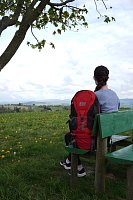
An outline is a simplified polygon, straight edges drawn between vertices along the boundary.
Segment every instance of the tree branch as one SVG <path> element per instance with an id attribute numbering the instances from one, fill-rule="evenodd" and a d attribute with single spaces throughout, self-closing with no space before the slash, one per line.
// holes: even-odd
<path id="1" fill-rule="evenodd" d="M 21 11 L 24 1 L 25 0 L 19 0 L 15 11 L 13 16 L 12 17 L 8 16 L 10 17 L 6 16 L 4 16 L 0 21 L 0 36 L 3 31 L 4 30 L 8 27 L 13 25 L 16 24 L 17 21 L 20 15 Z"/>
<path id="2" fill-rule="evenodd" d="M 32 25 L 31 27 L 31 33 L 37 42 L 38 44 L 39 42 L 39 41 L 33 32 Z"/>
<path id="3" fill-rule="evenodd" d="M 37 0 L 33 0 L 30 5 L 29 8 L 29 9 L 34 7 L 35 5 L 38 1 Z"/>
<path id="4" fill-rule="evenodd" d="M 6 49 L 0 57 L 0 72 L 4 67 L 4 66 L 9 62 L 16 52 L 23 41 L 28 30 L 30 26 L 36 19 L 41 13 L 46 6 L 49 2 L 49 0 L 44 0 L 40 2 L 40 4 L 35 8 L 37 9 L 28 9 L 28 12 L 25 13 L 22 19 L 21 24 L 18 31 L 17 30 L 13 38 L 10 43 Z"/>
<path id="5" fill-rule="evenodd" d="M 96 0 L 94 0 L 95 5 L 96 9 L 96 11 L 100 14 L 98 15 L 102 16 L 99 10 L 98 9 L 97 5 Z"/>
<path id="6" fill-rule="evenodd" d="M 74 2 L 76 0 L 66 0 L 66 1 L 59 3 L 53 3 L 49 2 L 48 5 L 50 5 L 52 7 L 57 6 L 58 7 L 63 6 L 71 2 Z"/>
<path id="7" fill-rule="evenodd" d="M 102 0 L 103 6 L 104 4 L 105 9 L 107 9 L 107 7 L 104 1 L 105 0 Z"/>
<path id="8" fill-rule="evenodd" d="M 96 10 L 99 14 L 101 17 L 102 15 L 98 9 L 98 7 L 96 1 L 97 0 L 94 0 L 95 5 L 96 9 Z M 101 0 L 106 10 L 108 9 L 104 1 L 105 0 Z"/>

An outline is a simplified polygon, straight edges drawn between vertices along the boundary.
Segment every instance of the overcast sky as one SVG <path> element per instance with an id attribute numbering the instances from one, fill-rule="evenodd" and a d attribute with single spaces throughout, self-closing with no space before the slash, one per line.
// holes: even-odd
<path id="1" fill-rule="evenodd" d="M 99 65 L 105 65 L 110 71 L 110 77 L 108 83 L 109 88 L 114 89 L 120 98 L 133 98 L 133 18 L 133 0 L 105 0 L 107 7 L 113 6 L 111 9 L 106 10 L 100 0 L 98 2 L 99 11 L 104 15 L 105 14 L 115 17 L 116 21 L 106 24 L 102 18 L 98 19 L 96 18 L 99 16 L 95 9 L 95 5 L 93 0 L 81 0 L 77 3 L 85 3 L 88 10 L 87 18 L 89 26 L 88 29 L 82 28 L 77 32 L 69 31 L 61 35 L 53 36 L 51 33 L 51 29 L 47 29 L 39 34 L 39 38 L 46 38 L 48 42 L 53 42 L 57 48 L 53 49 L 47 44 L 44 49 L 40 52 L 27 47 L 26 43 L 30 40 L 30 34 L 28 33 L 26 38 L 18 51 L 12 59 L 0 73 L 0 102 L 11 101 L 19 102 L 33 100 L 58 99 L 71 99 L 75 92 L 82 89 L 87 89 L 94 90 L 95 86 L 93 79 L 93 70 Z M 0 39 L 0 52 L 2 52 L 10 40 L 14 33 L 14 29 L 8 30 L 3 33 Z"/>

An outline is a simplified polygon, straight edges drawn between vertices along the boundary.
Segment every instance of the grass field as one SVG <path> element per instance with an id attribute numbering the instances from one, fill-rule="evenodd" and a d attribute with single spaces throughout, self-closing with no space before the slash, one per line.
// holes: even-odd
<path id="1" fill-rule="evenodd" d="M 65 170 L 59 165 L 59 161 L 64 158 L 67 154 L 64 148 L 64 133 L 68 132 L 68 127 L 66 124 L 68 117 L 68 111 L 63 112 L 31 113 L 20 113 L 0 114 L 0 200 L 122 200 L 126 199 L 126 168 L 109 164 L 107 168 L 106 187 L 106 194 L 98 198 L 94 193 L 94 174 L 87 173 L 87 177 L 79 178 L 75 191 L 71 191 L 69 184 L 69 176 L 66 170 Z M 95 161 L 90 161 L 82 157 L 82 161 L 86 169 L 94 169 Z"/>

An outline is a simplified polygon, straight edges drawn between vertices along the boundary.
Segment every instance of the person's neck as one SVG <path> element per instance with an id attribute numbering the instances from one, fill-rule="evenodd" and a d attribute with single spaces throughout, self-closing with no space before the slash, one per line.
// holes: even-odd
<path id="1" fill-rule="evenodd" d="M 100 88 L 103 90 L 107 90 L 109 88 L 107 87 L 109 86 L 105 85 Z"/>

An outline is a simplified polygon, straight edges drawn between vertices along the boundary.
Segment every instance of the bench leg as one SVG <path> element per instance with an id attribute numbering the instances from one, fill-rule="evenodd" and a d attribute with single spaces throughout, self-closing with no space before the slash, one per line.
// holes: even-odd
<path id="1" fill-rule="evenodd" d="M 113 144 L 112 145 L 109 152 L 117 151 L 116 150 L 116 146 L 117 145 Z"/>
<path id="2" fill-rule="evenodd" d="M 127 183 L 128 191 L 128 200 L 133 200 L 133 165 L 129 165 L 131 166 L 128 166 L 127 171 L 127 179 L 128 185 Z"/>
<path id="3" fill-rule="evenodd" d="M 78 154 L 76 154 L 72 153 L 71 156 L 71 172 L 70 183 L 71 189 L 74 189 L 76 185 L 77 181 L 77 173 L 78 159 Z"/>
<path id="4" fill-rule="evenodd" d="M 105 159 L 105 155 L 107 151 L 107 139 L 102 139 L 98 136 L 97 140 L 97 144 L 96 159 L 95 175 L 95 190 L 96 194 L 100 195 L 104 193 L 105 191 L 105 170 L 106 166 Z"/>

